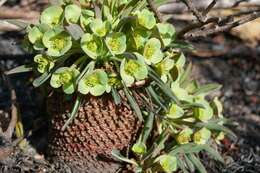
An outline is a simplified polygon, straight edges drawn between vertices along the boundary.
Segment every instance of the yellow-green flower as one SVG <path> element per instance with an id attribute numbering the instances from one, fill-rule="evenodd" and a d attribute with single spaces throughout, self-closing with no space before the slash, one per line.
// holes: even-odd
<path id="1" fill-rule="evenodd" d="M 103 21 L 100 19 L 96 19 L 92 20 L 90 24 L 89 23 L 90 28 L 94 34 L 95 34 L 100 37 L 102 37 L 106 36 L 109 31 L 111 27 L 109 22 L 107 21 Z"/>
<path id="2" fill-rule="evenodd" d="M 102 48 L 103 50 L 103 45 L 101 39 L 98 37 L 94 35 L 92 35 L 88 33 L 87 33 L 83 35 L 81 41 L 81 47 L 86 54 L 93 59 L 95 59 L 103 53 Z"/>
<path id="3" fill-rule="evenodd" d="M 65 8 L 65 18 L 67 22 L 71 24 L 71 23 L 75 23 L 73 24 L 77 23 L 81 15 L 81 9 L 78 5 L 72 4 L 68 5 Z"/>
<path id="4" fill-rule="evenodd" d="M 143 57 L 144 55 L 145 61 L 148 65 L 155 64 L 159 63 L 163 58 L 164 55 L 163 54 L 161 50 L 161 43 L 158 39 L 154 38 L 150 38 L 152 39 L 149 39 L 144 48 Z"/>
<path id="5" fill-rule="evenodd" d="M 143 58 L 140 54 L 136 53 L 135 54 L 135 55 L 137 59 L 124 59 L 121 64 L 120 69 L 120 74 L 122 79 L 126 85 L 127 86 L 131 86 L 135 81 L 136 80 L 142 80 L 146 78 L 147 78 L 148 74 L 148 70 L 146 66 Z"/>
<path id="6" fill-rule="evenodd" d="M 139 142 L 135 143 L 132 147 L 132 151 L 137 154 L 141 155 L 145 153 L 147 149 L 145 144 L 141 142 Z"/>
<path id="7" fill-rule="evenodd" d="M 207 143 L 208 139 L 209 140 L 211 136 L 211 131 L 204 127 L 203 128 L 194 133 L 193 138 L 194 143 L 202 145 Z"/>
<path id="8" fill-rule="evenodd" d="M 109 86 L 108 81 L 109 80 L 106 72 L 100 69 L 99 69 L 92 72 L 88 73 L 81 79 L 79 83 L 78 90 L 79 92 L 85 95 L 89 93 L 94 96 L 100 96 L 106 92 L 110 92 L 111 88 L 111 86 Z"/>
<path id="9" fill-rule="evenodd" d="M 141 10 L 143 11 L 137 12 L 137 16 L 138 24 L 143 27 L 149 30 L 153 28 L 156 24 L 156 20 L 153 13 L 150 11 L 146 9 Z"/>
<path id="10" fill-rule="evenodd" d="M 213 116 L 213 109 L 211 108 L 209 103 L 203 98 L 195 98 L 195 103 L 198 103 L 204 106 L 204 108 L 194 108 L 194 114 L 195 118 L 199 119 L 200 121 L 205 122 L 209 121 Z"/>
<path id="11" fill-rule="evenodd" d="M 176 32 L 174 27 L 172 27 L 174 26 L 168 23 L 158 23 L 157 26 L 158 30 L 160 34 L 160 36 L 163 42 L 165 47 L 170 45 L 174 38 L 174 36 Z"/>
<path id="12" fill-rule="evenodd" d="M 37 63 L 37 68 L 38 72 L 43 73 L 48 72 L 54 67 L 54 63 L 51 58 L 46 55 L 40 54 L 38 56 L 37 54 L 34 58 L 34 62 Z"/>
<path id="13" fill-rule="evenodd" d="M 124 53 L 126 49 L 126 37 L 123 33 L 117 32 L 118 33 L 113 33 L 109 34 L 106 38 L 106 44 L 108 48 L 113 55 L 116 55 Z"/>
<path id="14" fill-rule="evenodd" d="M 192 129 L 188 128 L 186 128 L 180 132 L 176 137 L 176 142 L 177 140 L 178 144 L 186 144 L 190 142 L 191 140 L 191 136 L 193 133 Z"/>
<path id="15" fill-rule="evenodd" d="M 72 39 L 70 35 L 60 27 L 56 27 L 44 33 L 42 41 L 43 41 L 44 46 L 48 49 L 47 51 L 47 55 L 56 57 L 64 55 L 65 53 L 69 51 L 72 46 Z"/>
<path id="16" fill-rule="evenodd" d="M 176 157 L 171 155 L 165 155 L 167 154 L 163 155 L 162 155 L 155 159 L 157 160 L 154 161 L 158 162 L 158 160 L 163 170 L 167 173 L 172 173 L 176 171 L 177 169 L 177 159 Z"/>
<path id="17" fill-rule="evenodd" d="M 50 81 L 50 85 L 54 88 L 60 88 L 62 86 L 63 91 L 67 94 L 71 94 L 75 91 L 76 85 L 75 83 L 76 79 L 80 73 L 77 69 L 73 68 L 66 67 L 62 67 L 58 69 L 57 69 L 52 76 Z"/>
<path id="18" fill-rule="evenodd" d="M 166 115 L 168 118 L 174 119 L 181 118 L 184 114 L 184 110 L 179 106 L 173 103 L 174 104 L 171 104 L 169 111 Z"/>
<path id="19" fill-rule="evenodd" d="M 173 60 L 168 57 L 164 59 L 160 62 L 161 63 L 156 64 L 156 70 L 161 77 L 162 81 L 166 83 L 168 79 L 168 76 L 170 71 L 174 66 L 174 60 Z"/>
<path id="20" fill-rule="evenodd" d="M 62 7 L 58 6 L 51 6 L 49 7 L 43 11 L 40 18 L 40 22 L 44 24 L 47 24 L 52 27 L 56 26 L 60 23 L 61 23 L 63 16 L 62 18 L 63 12 L 63 11 Z"/>

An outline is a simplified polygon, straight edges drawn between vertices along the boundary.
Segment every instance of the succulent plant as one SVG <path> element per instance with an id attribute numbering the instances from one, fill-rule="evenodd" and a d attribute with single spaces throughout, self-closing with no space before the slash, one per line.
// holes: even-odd
<path id="1" fill-rule="evenodd" d="M 59 159 L 73 167 L 83 167 L 83 172 L 101 172 L 116 172 L 117 167 L 124 169 L 121 162 L 115 162 L 113 158 L 133 165 L 136 172 L 173 172 L 181 169 L 184 173 L 189 169 L 188 165 L 194 165 L 198 170 L 203 172 L 199 158 L 198 152 L 206 151 L 219 161 L 223 162 L 222 158 L 211 146 L 213 142 L 223 139 L 224 135 L 234 134 L 223 126 L 225 122 L 220 101 L 216 97 L 212 102 L 205 97 L 211 92 L 221 87 L 217 84 L 211 84 L 201 85 L 196 81 L 190 78 L 192 67 L 186 64 L 186 59 L 176 40 L 176 31 L 170 23 L 159 22 L 152 11 L 150 11 L 145 0 L 127 0 L 123 1 L 111 0 L 92 1 L 86 0 L 76 4 L 69 1 L 59 1 L 60 5 L 52 5 L 42 12 L 39 24 L 28 27 L 27 41 L 37 54 L 31 67 L 36 67 L 38 76 L 33 83 L 36 88 L 50 81 L 48 89 L 55 92 L 59 99 L 51 98 L 52 103 L 48 104 L 52 120 L 50 148 L 50 155 Z M 133 153 L 130 158 L 122 155 L 130 145 Z M 96 159 L 100 154 L 105 155 L 108 160 Z M 54 106 L 59 104 L 59 108 Z"/>

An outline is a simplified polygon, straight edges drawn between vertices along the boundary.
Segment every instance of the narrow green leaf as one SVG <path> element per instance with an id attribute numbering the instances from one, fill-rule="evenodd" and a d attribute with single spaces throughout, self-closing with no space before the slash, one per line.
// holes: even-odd
<path id="1" fill-rule="evenodd" d="M 138 166 L 138 164 L 133 160 L 131 160 L 121 155 L 120 151 L 115 149 L 113 149 L 111 153 L 113 157 L 119 160 L 120 161 L 126 162 L 132 164 L 136 166 Z"/>
<path id="2" fill-rule="evenodd" d="M 79 94 L 77 97 L 72 110 L 71 115 L 70 113 L 69 118 L 66 122 L 62 128 L 62 131 L 64 131 L 67 127 L 73 120 L 76 116 L 78 112 L 79 108 L 83 98 L 83 95 Z"/>
<path id="3" fill-rule="evenodd" d="M 183 173 L 189 173 L 187 170 L 185 166 L 185 164 L 181 157 L 178 157 L 177 162 L 178 167 L 182 170 Z"/>
<path id="4" fill-rule="evenodd" d="M 147 140 L 153 128 L 154 119 L 154 115 L 155 116 L 153 112 L 150 112 L 145 122 L 145 125 L 143 129 L 143 135 L 142 142 L 145 143 L 146 143 Z"/>
<path id="5" fill-rule="evenodd" d="M 146 1 L 144 0 L 130 0 L 124 7 L 120 12 L 118 16 L 120 18 L 126 17 L 129 16 L 129 15 L 133 10 L 136 6 L 142 2 Z"/>
<path id="6" fill-rule="evenodd" d="M 213 91 L 220 89 L 222 86 L 218 84 L 210 84 L 201 86 L 196 90 L 195 90 L 194 94 L 195 96 L 198 95 L 203 94 L 207 94 Z"/>
<path id="7" fill-rule="evenodd" d="M 155 141 L 155 142 L 152 146 L 145 154 L 142 158 L 143 162 L 144 161 L 148 159 L 156 157 L 159 153 L 160 155 L 161 149 L 162 151 L 165 147 L 165 142 L 169 137 L 169 136 L 166 131 L 163 131 Z"/>
<path id="8" fill-rule="evenodd" d="M 121 102 L 121 98 L 117 90 L 113 87 L 112 88 L 112 96 L 116 105 L 119 105 Z"/>
<path id="9" fill-rule="evenodd" d="M 171 155 L 175 155 L 179 153 L 197 153 L 203 150 L 204 148 L 204 146 L 202 145 L 198 145 L 194 143 L 187 143 L 189 144 L 178 145 L 173 147 L 173 148 L 170 152 Z"/>
<path id="10" fill-rule="evenodd" d="M 33 71 L 33 67 L 30 65 L 23 65 L 19 66 L 6 72 L 5 74 L 8 75 L 20 73 L 23 73 Z"/>
<path id="11" fill-rule="evenodd" d="M 207 173 L 207 172 L 205 168 L 199 159 L 193 154 L 189 154 L 187 155 L 188 157 L 192 162 L 200 173 Z"/>
<path id="12" fill-rule="evenodd" d="M 165 95 L 169 97 L 172 101 L 179 105 L 180 105 L 180 101 L 178 99 L 172 91 L 170 87 L 162 81 L 158 75 L 152 68 L 148 67 L 149 71 L 149 74 L 148 74 L 157 84 L 161 89 Z"/>
<path id="13" fill-rule="evenodd" d="M 224 161 L 221 155 L 214 149 L 208 145 L 204 145 L 204 150 L 211 156 L 216 160 L 221 162 L 224 163 Z"/>
<path id="14" fill-rule="evenodd" d="M 93 61 L 91 61 L 83 70 L 76 80 L 76 84 L 80 83 L 79 82 L 86 73 L 89 73 L 93 71 L 95 67 L 95 62 Z"/>
<path id="15" fill-rule="evenodd" d="M 152 87 L 153 86 L 148 86 L 146 89 L 147 93 L 151 95 L 150 96 L 154 99 L 156 103 L 166 111 L 168 110 L 166 106 L 162 103 L 162 100 L 160 96 L 156 93 Z"/>
<path id="16" fill-rule="evenodd" d="M 51 72 L 45 72 L 45 73 L 40 76 L 41 77 L 36 78 L 33 82 L 33 86 L 37 88 L 38 87 L 40 86 L 50 78 L 52 74 Z"/>
<path id="17" fill-rule="evenodd" d="M 191 172 L 195 172 L 195 168 L 193 164 L 190 160 L 186 154 L 184 154 L 184 156 L 185 162 L 190 171 Z"/>
<path id="18" fill-rule="evenodd" d="M 132 16 L 131 16 L 127 16 L 129 17 L 126 17 L 120 20 L 119 24 L 117 24 L 116 29 L 118 31 L 119 31 L 123 28 L 121 27 L 124 27 L 124 25 L 133 21 L 137 18 Z"/>
<path id="19" fill-rule="evenodd" d="M 135 113 L 141 122 L 142 120 L 143 122 L 143 118 L 142 113 L 140 109 L 140 108 L 131 94 L 129 90 L 126 86 L 124 82 L 122 81 L 124 93 L 125 93 L 128 100 L 132 108 L 135 112 Z"/>
<path id="20" fill-rule="evenodd" d="M 5 21 L 16 26 L 22 30 L 27 28 L 26 27 L 30 24 L 25 22 L 25 21 L 14 19 L 6 19 L 8 20 L 3 20 Z"/>

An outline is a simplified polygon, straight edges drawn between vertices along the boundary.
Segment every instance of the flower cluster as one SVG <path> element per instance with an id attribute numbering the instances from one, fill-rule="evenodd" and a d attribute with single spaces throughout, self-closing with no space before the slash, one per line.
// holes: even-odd
<path id="1" fill-rule="evenodd" d="M 82 94 L 91 94 L 95 96 L 100 96 L 106 92 L 111 92 L 109 80 L 112 73 L 119 73 L 117 80 L 124 82 L 127 87 L 131 87 L 134 83 L 148 78 L 148 66 L 154 67 L 160 74 L 163 81 L 167 82 L 167 77 L 174 65 L 174 60 L 171 59 L 170 52 L 164 52 L 162 51 L 174 41 L 175 31 L 174 27 L 167 23 L 157 23 L 154 14 L 147 9 L 133 11 L 126 17 L 114 17 L 110 14 L 106 16 L 97 16 L 92 7 L 84 8 L 72 3 L 64 3 L 60 5 L 53 5 L 49 7 L 42 12 L 39 24 L 28 28 L 28 39 L 35 50 L 40 53 L 34 58 L 37 64 L 37 68 L 40 73 L 51 73 L 50 85 L 54 88 L 58 88 L 62 86 L 64 93 L 71 94 L 78 91 Z M 95 62 L 95 67 L 91 71 L 83 69 L 91 62 Z M 79 38 L 75 39 L 75 33 L 80 34 Z M 83 61 L 78 62 L 81 57 L 85 57 Z M 117 4 L 118 8 L 125 3 Z M 111 12 L 104 10 L 104 14 Z M 120 68 L 117 72 L 117 66 Z M 68 29 L 72 26 L 72 30 Z"/>
<path id="2" fill-rule="evenodd" d="M 189 78 L 191 70 L 190 66 L 186 67 L 186 58 L 179 48 L 173 46 L 175 42 L 176 32 L 172 24 L 159 22 L 154 15 L 147 7 L 146 1 L 128 0 L 121 1 L 111 0 L 102 0 L 102 9 L 86 1 L 80 1 L 81 5 L 66 0 L 57 5 L 52 5 L 43 11 L 40 18 L 39 24 L 28 27 L 27 41 L 37 54 L 34 59 L 36 69 L 41 76 L 34 81 L 34 86 L 39 86 L 46 81 L 50 81 L 50 86 L 54 89 L 61 89 L 66 94 L 71 94 L 100 96 L 110 92 L 118 103 L 116 91 L 123 89 L 133 109 L 141 120 L 145 120 L 143 131 L 131 150 L 141 159 L 135 165 L 142 167 L 141 163 L 146 163 L 148 157 L 149 163 L 159 164 L 165 172 L 173 172 L 179 168 L 184 169 L 181 160 L 183 160 L 183 151 L 187 148 L 209 144 L 212 138 L 218 141 L 224 138 L 223 125 L 224 121 L 221 104 L 217 98 L 210 102 L 206 99 L 209 92 L 218 88 L 219 85 L 210 84 L 200 86 L 196 81 Z M 131 91 L 138 82 L 147 84 L 142 86 L 147 107 L 141 110 L 138 106 Z M 194 154 L 185 151 L 190 160 L 199 163 L 194 160 Z M 156 137 L 152 140 L 158 145 L 148 142 L 149 136 Z M 153 167 L 145 165 L 148 170 Z M 185 147 L 179 151 L 178 147 Z M 153 124 L 158 125 L 153 128 Z"/>

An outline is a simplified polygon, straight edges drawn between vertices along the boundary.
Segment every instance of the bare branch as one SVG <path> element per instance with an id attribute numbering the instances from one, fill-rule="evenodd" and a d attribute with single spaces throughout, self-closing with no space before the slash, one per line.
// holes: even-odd
<path id="1" fill-rule="evenodd" d="M 191 13 L 196 17 L 197 21 L 194 22 L 183 29 L 179 32 L 177 37 L 180 38 L 190 39 L 192 38 L 203 37 L 216 33 L 227 31 L 233 28 L 238 26 L 256 19 L 260 17 L 260 11 L 259 7 L 252 10 L 242 11 L 239 12 L 235 14 L 230 15 L 221 19 L 222 18 L 216 17 L 209 17 L 208 14 L 209 13 L 211 9 L 213 9 L 217 2 L 217 0 L 212 0 L 212 1 L 208 6 L 206 9 L 201 12 L 197 10 L 194 4 L 191 0 L 181 0 L 188 8 Z M 236 20 L 234 19 L 240 16 L 244 16 L 245 17 Z M 234 5 L 238 5 L 242 2 L 244 2 L 247 0 L 243 0 L 236 4 Z"/>
<path id="2" fill-rule="evenodd" d="M 181 0 L 188 8 L 194 15 L 197 19 L 198 21 L 204 23 L 206 20 L 206 18 L 197 10 L 195 6 L 192 2 L 191 0 Z"/>
<path id="3" fill-rule="evenodd" d="M 218 0 L 212 0 L 212 1 L 202 14 L 204 16 L 206 16 L 210 11 L 216 4 Z"/>
<path id="4" fill-rule="evenodd" d="M 200 30 L 192 33 L 188 33 L 184 35 L 184 38 L 187 39 L 195 38 L 200 37 L 205 37 L 209 35 L 222 32 L 227 31 L 233 28 L 249 22 L 254 20 L 260 17 L 260 12 L 254 12 L 253 14 L 247 15 L 247 16 L 243 18 L 238 20 L 231 23 L 223 24 L 223 26 L 216 26 L 218 27 L 202 30 Z"/>

